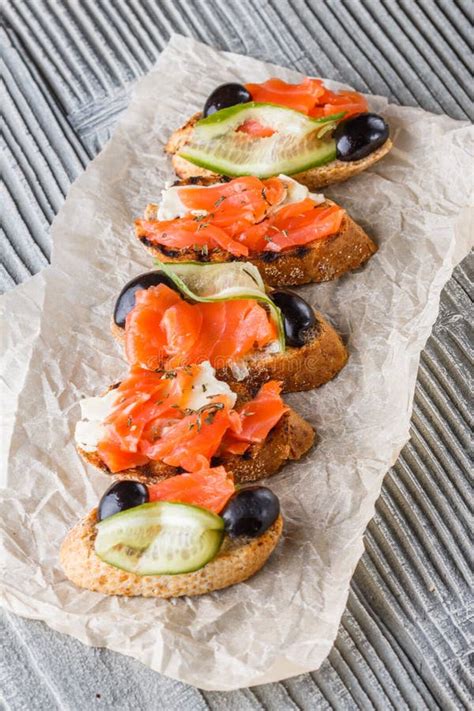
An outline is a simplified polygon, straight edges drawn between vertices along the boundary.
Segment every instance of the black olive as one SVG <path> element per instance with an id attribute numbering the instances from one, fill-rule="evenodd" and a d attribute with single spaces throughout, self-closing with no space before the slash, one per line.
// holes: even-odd
<path id="1" fill-rule="evenodd" d="M 282 290 L 272 292 L 270 296 L 272 300 L 280 309 L 283 315 L 283 319 L 286 343 L 291 346 L 297 347 L 301 347 L 307 343 L 314 334 L 314 331 L 317 326 L 317 320 L 313 308 L 303 298 L 291 291 Z"/>
<path id="2" fill-rule="evenodd" d="M 224 520 L 225 530 L 230 537 L 244 536 L 253 538 L 262 535 L 276 520 L 280 511 L 279 500 L 271 490 L 262 486 L 251 486 L 239 490 L 232 496 L 221 515 Z"/>
<path id="3" fill-rule="evenodd" d="M 99 504 L 97 517 L 99 521 L 122 511 L 147 503 L 149 499 L 148 489 L 145 485 L 139 482 L 131 480 L 121 480 L 111 485 L 104 494 L 101 499 Z"/>
<path id="4" fill-rule="evenodd" d="M 139 290 L 163 284 L 176 291 L 178 290 L 172 279 L 159 269 L 141 274 L 134 278 L 126 284 L 120 293 L 115 305 L 113 318 L 116 325 L 124 329 L 127 315 L 132 310 L 135 305 L 135 293 Z"/>
<path id="5" fill-rule="evenodd" d="M 383 118 L 379 115 L 371 113 L 362 113 L 341 122 L 336 128 L 334 134 L 334 138 L 336 142 L 336 150 L 337 158 L 342 161 L 357 161 L 367 156 L 385 143 L 389 136 L 389 127 Z"/>
<path id="6" fill-rule="evenodd" d="M 238 83 L 226 83 L 217 87 L 209 96 L 204 106 L 203 113 L 204 118 L 222 109 L 243 103 L 247 103 L 252 101 L 251 95 L 244 86 Z"/>

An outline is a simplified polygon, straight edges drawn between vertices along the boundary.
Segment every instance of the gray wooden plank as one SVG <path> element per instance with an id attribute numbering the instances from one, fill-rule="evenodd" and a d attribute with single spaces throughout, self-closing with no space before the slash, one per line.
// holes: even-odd
<path id="1" fill-rule="evenodd" d="M 242 0 L 238 3 L 228 3 L 221 0 L 174 0 L 94 3 L 90 0 L 64 5 L 58 2 L 17 0 L 5 3 L 5 18 L 22 42 L 24 49 L 41 69 L 68 114 L 126 84 L 149 69 L 172 32 L 177 31 L 229 50 L 248 53 L 266 60 L 293 66 L 303 72 L 317 72 L 335 79 L 346 80 L 359 88 L 389 95 L 393 100 L 414 104 L 459 118 L 473 114 L 468 94 L 470 84 L 468 35 L 462 13 L 455 3 L 420 0 L 416 3 L 390 0 L 306 0 L 265 2 L 258 0 Z"/>
<path id="2" fill-rule="evenodd" d="M 4 617 L 3 630 L 5 637 L 5 647 L 10 657 L 8 665 L 2 665 L 3 682 L 2 687 L 7 708 L 17 711 L 25 709 L 50 709 L 55 708 L 74 711 L 81 709 L 102 708 L 126 711 L 130 709 L 181 708 L 204 711 L 208 706 L 201 692 L 188 685 L 173 681 L 155 673 L 135 660 L 103 650 L 86 647 L 74 639 L 55 633 L 39 622 L 28 621 L 7 613 Z M 22 685 L 18 668 L 21 664 L 24 678 Z"/>

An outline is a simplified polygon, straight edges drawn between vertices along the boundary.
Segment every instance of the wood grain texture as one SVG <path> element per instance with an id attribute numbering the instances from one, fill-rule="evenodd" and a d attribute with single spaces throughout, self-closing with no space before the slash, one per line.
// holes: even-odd
<path id="1" fill-rule="evenodd" d="M 319 671 L 279 683 L 233 692 L 203 692 L 157 674 L 137 662 L 107 650 L 91 649 L 36 622 L 5 615 L 1 626 L 5 650 L 0 669 L 0 684 L 6 709 L 62 709 L 236 709 L 461 709 L 469 707 L 468 666 L 469 569 L 471 552 L 468 535 L 470 492 L 467 481 L 468 430 L 472 423 L 466 376 L 470 354 L 470 324 L 467 316 L 472 302 L 472 259 L 459 266 L 443 292 L 439 318 L 421 358 L 410 441 L 387 478 L 366 536 L 366 551 L 356 571 L 335 647 Z M 394 101 L 465 119 L 473 114 L 469 68 L 472 4 L 466 0 L 238 0 L 67 0 L 7 0 L 3 5 L 3 26 L 0 31 L 5 87 L 5 133 L 1 160 L 5 181 L 0 283 L 7 290 L 45 266 L 50 254 L 49 226 L 71 183 L 106 141 L 118 116 L 127 104 L 131 83 L 152 66 L 173 30 L 224 49 L 245 53 L 306 72 L 348 82 L 358 89 L 386 95 Z"/>

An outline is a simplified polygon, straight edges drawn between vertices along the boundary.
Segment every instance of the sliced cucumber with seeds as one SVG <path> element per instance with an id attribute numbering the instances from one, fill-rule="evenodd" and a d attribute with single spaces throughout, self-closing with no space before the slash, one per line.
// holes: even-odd
<path id="1" fill-rule="evenodd" d="M 168 502 L 152 502 L 112 515 L 97 524 L 97 535 L 95 541 L 95 552 L 104 562 L 129 572 L 142 575 L 181 574 L 198 570 L 215 557 L 220 549 L 224 534 L 224 523 L 221 517 L 205 509 L 192 505 Z"/>
<path id="2" fill-rule="evenodd" d="M 155 260 L 156 265 L 166 273 L 174 282 L 183 295 L 197 302 L 211 302 L 244 299 L 254 299 L 264 303 L 268 307 L 271 318 L 277 329 L 279 346 L 281 351 L 285 350 L 285 339 L 283 321 L 280 310 L 265 292 L 265 287 L 259 271 L 251 262 L 232 262 L 209 264 L 203 264 L 195 262 L 165 263 Z"/>
<path id="3" fill-rule="evenodd" d="M 298 173 L 329 162 L 336 158 L 336 145 L 330 133 L 321 129 L 342 117 L 344 112 L 321 118 L 312 118 L 300 112 L 273 104 L 252 102 L 223 109 L 197 122 L 194 127 L 190 138 L 178 155 L 195 164 L 220 174 L 231 176 L 254 175 L 260 178 L 265 178 L 283 173 L 287 175 Z M 237 130 L 247 120 L 255 120 L 276 132 L 272 135 L 263 138 L 253 136 Z"/>

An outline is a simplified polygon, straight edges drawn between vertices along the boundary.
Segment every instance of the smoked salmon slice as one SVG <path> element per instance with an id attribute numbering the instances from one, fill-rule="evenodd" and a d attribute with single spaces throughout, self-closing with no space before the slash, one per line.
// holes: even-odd
<path id="1" fill-rule="evenodd" d="M 290 206 L 281 210 L 274 219 L 269 220 L 268 231 L 269 237 L 266 249 L 277 252 L 296 245 L 304 245 L 314 241 L 326 238 L 328 234 L 336 234 L 340 229 L 344 213 L 336 204 L 328 207 L 321 206 L 310 210 L 300 209 L 299 213 L 297 209 L 289 210 L 295 206 Z M 281 214 L 286 210 L 286 214 Z"/>
<path id="2" fill-rule="evenodd" d="M 186 415 L 181 419 L 167 425 L 166 430 L 162 430 L 161 437 L 154 442 L 142 442 L 140 449 L 151 460 L 162 461 L 169 465 L 183 468 L 190 471 L 208 464 L 211 458 L 217 451 L 225 433 L 235 422 L 235 413 L 231 413 L 228 404 L 221 398 L 212 401 L 205 411 Z"/>
<path id="3" fill-rule="evenodd" d="M 101 459 L 107 466 L 112 473 L 118 472 L 144 465 L 150 460 L 145 456 L 137 452 L 131 452 L 125 451 L 121 448 L 119 443 L 110 439 L 98 443 L 97 452 Z"/>
<path id="4" fill-rule="evenodd" d="M 254 119 L 248 119 L 242 123 L 236 131 L 247 133 L 249 135 L 262 138 L 272 136 L 276 131 L 272 129 L 263 125 L 258 121 Z"/>
<path id="5" fill-rule="evenodd" d="M 314 107 L 319 98 L 324 92 L 322 81 L 306 78 L 299 84 L 291 84 L 277 78 L 272 78 L 262 83 L 250 83 L 245 85 L 251 96 L 253 101 L 261 103 L 271 103 L 288 107 L 306 114 Z"/>
<path id="6" fill-rule="evenodd" d="M 200 250 L 207 248 L 209 244 L 227 251 L 235 256 L 248 256 L 248 247 L 232 239 L 226 231 L 216 225 L 191 216 L 169 221 L 147 220 L 137 219 L 134 224 L 146 235 L 148 240 L 175 249 L 186 249 L 191 247 Z"/>
<path id="7" fill-rule="evenodd" d="M 128 377 L 116 389 L 117 396 L 111 411 L 102 424 L 102 434 L 97 446 L 97 452 L 112 473 L 144 465 L 150 461 L 161 461 L 171 466 L 180 467 L 189 472 L 196 472 L 209 467 L 213 456 L 224 452 L 241 453 L 253 442 L 262 442 L 287 409 L 280 396 L 281 384 L 275 381 L 266 382 L 254 398 L 238 409 L 233 408 L 234 397 L 230 389 L 206 396 L 206 386 L 202 378 L 202 366 L 194 365 L 170 371 L 155 372 L 133 367 Z M 202 388 L 201 399 L 205 403 L 196 409 L 190 409 L 189 404 L 196 395 L 196 387 Z M 211 379 L 220 384 L 211 373 Z"/>
<path id="8" fill-rule="evenodd" d="M 285 405 L 280 396 L 281 390 L 281 383 L 277 381 L 269 381 L 263 385 L 255 398 L 238 409 L 241 423 L 241 431 L 230 431 L 226 436 L 223 446 L 223 451 L 235 454 L 242 454 L 251 443 L 260 443 L 264 441 L 270 432 L 289 408 Z"/>
<path id="9" fill-rule="evenodd" d="M 179 294 L 165 285 L 161 284 L 135 293 L 135 305 L 127 317 L 125 327 L 125 352 L 129 364 L 152 370 L 165 367 L 173 368 L 209 360 L 214 367 L 223 367 L 230 359 L 237 360 L 254 351 L 263 349 L 278 338 L 276 328 L 264 307 L 253 299 L 242 299 L 191 304 L 183 299 Z"/>
<path id="10" fill-rule="evenodd" d="M 170 478 L 154 485 L 148 485 L 149 498 L 150 502 L 159 501 L 166 501 L 190 504 L 202 507 L 217 514 L 221 512 L 229 499 L 235 493 L 235 487 L 232 479 L 222 466 L 212 468 L 204 468 L 197 472 L 191 473 L 184 473 Z"/>
<path id="11" fill-rule="evenodd" d="M 334 92 L 324 87 L 323 82 L 318 79 L 305 78 L 300 84 L 287 83 L 277 78 L 272 78 L 262 83 L 249 83 L 245 85 L 251 96 L 253 101 L 261 103 L 271 103 L 287 107 L 314 117 L 321 117 L 344 112 L 344 119 L 356 114 L 368 111 L 367 100 L 358 92 L 344 91 Z"/>
<path id="12" fill-rule="evenodd" d="M 154 371 L 162 365 L 165 353 L 166 340 L 166 332 L 158 326 L 157 313 L 162 315 L 174 305 L 183 300 L 173 289 L 157 287 L 146 290 L 138 290 L 135 295 L 135 307 L 126 319 L 126 326 L 133 337 L 125 339 L 125 351 L 127 359 L 131 364 L 140 363 L 142 367 Z"/>
<path id="13" fill-rule="evenodd" d="M 334 235 L 339 228 L 344 212 L 342 208 L 333 205 L 330 213 L 322 211 L 311 197 L 289 204 L 284 202 L 288 192 L 288 184 L 278 178 L 263 180 L 249 176 L 208 187 L 184 186 L 178 189 L 179 199 L 188 213 L 171 220 L 151 220 L 137 219 L 135 223 L 138 233 L 152 243 L 177 250 L 192 249 L 208 255 L 210 250 L 224 250 L 236 257 L 247 256 L 252 253 L 277 252 Z M 299 216 L 304 215 L 305 232 L 303 237 L 300 222 L 287 223 L 288 211 Z"/>

